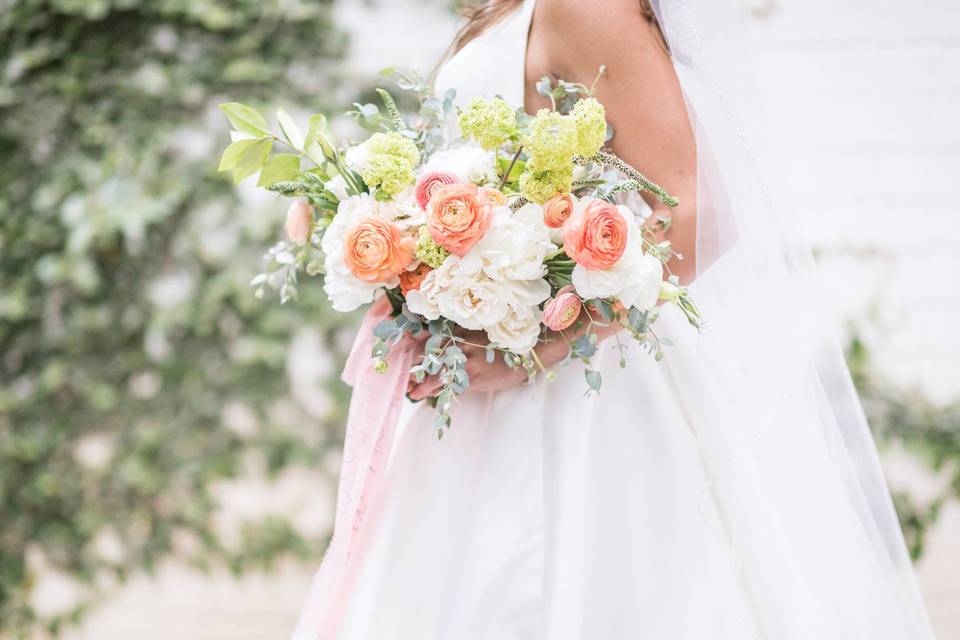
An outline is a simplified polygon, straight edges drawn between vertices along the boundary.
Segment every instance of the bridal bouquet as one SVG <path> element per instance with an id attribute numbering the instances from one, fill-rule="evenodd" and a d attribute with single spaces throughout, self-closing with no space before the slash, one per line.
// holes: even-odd
<path id="1" fill-rule="evenodd" d="M 386 90 L 377 90 L 385 107 L 359 103 L 349 114 L 374 133 L 355 145 L 335 143 L 323 115 L 311 116 L 305 135 L 286 112 L 277 112 L 278 136 L 258 111 L 237 103 L 220 105 L 235 130 L 218 168 L 232 172 L 237 182 L 259 172 L 258 185 L 294 199 L 286 218 L 286 238 L 267 251 L 264 270 L 251 281 L 259 297 L 269 288 L 278 289 L 282 303 L 296 298 L 300 274 L 323 275 L 323 287 L 335 311 L 350 312 L 382 295 L 388 299 L 393 313 L 375 328 L 371 354 L 377 369 L 384 372 L 391 347 L 419 335 L 423 351 L 410 370 L 417 380 L 437 374 L 443 386 L 436 398 L 438 435 L 450 424 L 450 406 L 470 386 L 462 345 L 483 343 L 489 363 L 501 356 L 510 367 L 523 367 L 530 377 L 555 375 L 543 367 L 533 347 L 545 340 L 567 340 L 570 359 L 584 362 L 587 393 L 601 389 L 601 374 L 590 365 L 597 348 L 596 325 L 618 323 L 658 360 L 669 341 L 654 332 L 660 301 L 677 306 L 695 327 L 700 327 L 699 311 L 665 265 L 673 254 L 668 242 L 654 242 L 629 208 L 617 203 L 619 193 L 646 191 L 671 207 L 678 201 L 617 157 L 601 150 L 609 134 L 604 109 L 586 86 L 543 79 L 538 88 L 554 105 L 531 116 L 498 97 L 476 99 L 457 111 L 452 90 L 440 97 L 414 75 L 400 74 L 399 87 L 414 94 L 420 106 L 415 125 L 407 122 Z M 273 154 L 275 144 L 288 148 Z"/>

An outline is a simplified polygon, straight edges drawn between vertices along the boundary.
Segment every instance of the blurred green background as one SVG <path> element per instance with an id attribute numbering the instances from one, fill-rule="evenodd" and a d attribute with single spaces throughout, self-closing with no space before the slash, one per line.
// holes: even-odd
<path id="1" fill-rule="evenodd" d="M 56 636 L 134 576 L 152 572 L 171 559 L 198 571 L 269 574 L 282 562 L 313 568 L 325 544 L 325 521 L 301 523 L 279 511 L 224 517 L 222 485 L 252 479 L 265 484 L 298 468 L 310 473 L 303 483 L 330 485 L 347 391 L 335 378 L 354 319 L 326 312 L 319 286 L 303 286 L 296 306 L 257 301 L 248 285 L 263 251 L 279 234 L 283 205 L 276 199 L 236 190 L 215 168 L 228 129 L 215 104 L 235 99 L 268 109 L 283 105 L 295 113 L 342 111 L 376 80 L 342 62 L 351 41 L 331 2 L 312 0 L 0 0 L 0 574 L 0 638 Z M 875 314 L 864 308 L 849 331 L 849 358 L 874 428 L 884 446 L 907 452 L 943 481 L 921 496 L 897 489 L 896 501 L 912 553 L 918 558 L 943 506 L 960 495 L 960 403 L 931 402 L 922 392 L 891 382 L 872 365 L 869 335 Z M 38 603 L 38 586 L 50 574 L 70 583 L 69 597 L 52 606 Z M 316 489 L 321 510 L 330 509 L 329 488 Z M 449 3 L 436 1 L 430 15 L 449 16 Z M 434 42 L 449 39 L 450 17 Z"/>

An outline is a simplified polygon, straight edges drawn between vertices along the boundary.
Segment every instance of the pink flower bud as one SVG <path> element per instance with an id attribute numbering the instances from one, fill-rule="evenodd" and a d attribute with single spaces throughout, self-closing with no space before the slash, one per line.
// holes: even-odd
<path id="1" fill-rule="evenodd" d="M 309 240 L 312 227 L 313 217 L 312 208 L 305 202 L 297 200 L 293 202 L 288 209 L 286 216 L 285 230 L 289 240 L 299 245 L 305 245 Z"/>
<path id="2" fill-rule="evenodd" d="M 581 313 L 582 305 L 581 299 L 573 291 L 573 286 L 568 286 L 561 289 L 556 296 L 548 301 L 544 308 L 542 318 L 544 324 L 553 331 L 561 331 L 566 329 L 574 323 Z"/>
<path id="3" fill-rule="evenodd" d="M 446 185 L 457 184 L 462 181 L 455 175 L 445 171 L 434 171 L 423 174 L 418 180 L 415 187 L 415 194 L 416 200 L 421 209 L 426 210 L 429 202 L 436 190 Z"/>

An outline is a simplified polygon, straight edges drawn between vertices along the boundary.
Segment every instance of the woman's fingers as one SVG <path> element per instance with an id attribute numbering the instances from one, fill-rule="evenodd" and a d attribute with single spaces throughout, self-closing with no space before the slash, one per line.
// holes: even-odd
<path id="1" fill-rule="evenodd" d="M 408 395 L 411 400 L 418 401 L 436 395 L 440 390 L 442 385 L 437 376 L 428 376 L 420 383 L 416 383 L 416 380 L 410 379 L 412 384 L 408 384 Z"/>

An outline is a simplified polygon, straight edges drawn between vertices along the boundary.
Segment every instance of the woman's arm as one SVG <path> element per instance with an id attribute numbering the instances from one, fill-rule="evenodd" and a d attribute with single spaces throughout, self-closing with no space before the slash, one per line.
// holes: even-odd
<path id="1" fill-rule="evenodd" d="M 669 56 L 660 40 L 656 27 L 645 19 L 637 0 L 539 0 L 534 15 L 527 55 L 527 108 L 532 114 L 537 108 L 549 106 L 532 86 L 544 72 L 565 80 L 591 86 L 601 65 L 607 69 L 596 85 L 596 97 L 604 105 L 615 134 L 610 146 L 615 153 L 679 199 L 680 205 L 672 209 L 644 194 L 654 213 L 645 225 L 661 240 L 670 239 L 674 251 L 684 256 L 683 260 L 673 259 L 667 266 L 687 284 L 695 277 L 697 166 L 695 141 L 678 80 Z M 669 216 L 673 220 L 666 234 L 657 223 L 658 216 Z"/>

